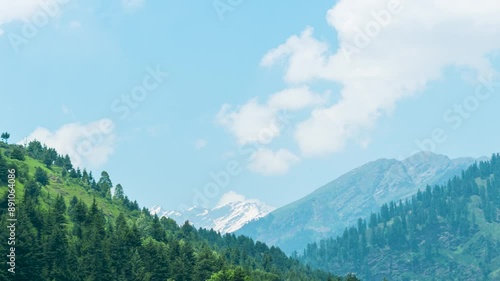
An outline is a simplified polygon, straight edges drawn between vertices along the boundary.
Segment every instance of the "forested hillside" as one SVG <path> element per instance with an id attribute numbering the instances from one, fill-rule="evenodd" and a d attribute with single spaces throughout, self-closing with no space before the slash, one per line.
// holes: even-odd
<path id="1" fill-rule="evenodd" d="M 461 173 L 476 161 L 472 158 L 465 158 L 451 159 L 444 155 L 440 155 L 429 152 L 420 152 L 402 161 L 394 159 L 379 159 L 352 170 L 318 189 L 301 199 L 277 209 L 261 219 L 251 222 L 241 228 L 237 233 L 277 246 L 287 253 L 304 249 L 307 244 L 334 236 L 341 235 L 343 230 L 347 226 L 356 224 L 359 217 L 366 217 L 379 209 L 381 205 L 390 201 L 410 197 L 420 189 L 425 189 L 426 185 L 434 185 L 446 183 L 449 179 Z"/>
<path id="2" fill-rule="evenodd" d="M 242 236 L 228 235 L 223 236 L 211 230 L 195 229 L 187 222 L 180 226 L 170 219 L 150 215 L 147 209 L 140 209 L 138 204 L 126 196 L 121 185 L 113 185 L 110 175 L 103 171 L 98 179 L 90 172 L 73 167 L 68 156 L 63 156 L 35 141 L 25 147 L 0 143 L 0 209 L 2 221 L 0 236 L 1 267 L 0 280 L 51 281 L 108 281 L 112 280 L 159 281 L 174 280 L 178 281 L 267 280 L 343 280 L 321 271 L 316 271 L 302 265 L 295 259 L 288 258 L 281 250 Z M 8 243 L 12 233 L 7 227 L 11 218 L 15 218 L 15 244 Z M 8 258 L 14 248 L 15 264 L 7 264 Z M 7 181 L 15 175 L 15 186 Z M 9 195 L 15 189 L 15 201 Z M 345 280 L 358 280 L 353 276 L 348 276 Z"/>
<path id="3" fill-rule="evenodd" d="M 459 176 L 450 179 L 447 184 L 426 188 L 405 201 L 391 202 L 382 206 L 379 213 L 373 214 L 368 218 L 358 220 L 358 224 L 345 230 L 342 236 L 325 240 L 309 245 L 301 258 L 306 263 L 319 268 L 333 272 L 355 272 L 364 280 L 381 280 L 384 276 L 393 281 L 402 280 L 500 280 L 500 154 L 494 154 L 490 161 L 484 161 L 474 164 Z"/>

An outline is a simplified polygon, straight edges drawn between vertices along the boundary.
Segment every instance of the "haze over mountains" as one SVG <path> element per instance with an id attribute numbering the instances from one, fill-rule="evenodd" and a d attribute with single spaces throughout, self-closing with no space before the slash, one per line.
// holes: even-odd
<path id="1" fill-rule="evenodd" d="M 349 172 L 318 189 L 309 195 L 297 201 L 276 210 L 262 218 L 244 225 L 237 233 L 249 236 L 257 240 L 280 247 L 284 252 L 302 251 L 307 244 L 319 239 L 337 235 L 347 227 L 356 224 L 358 218 L 366 218 L 373 212 L 377 212 L 382 204 L 392 201 L 398 201 L 414 194 L 420 189 L 425 189 L 426 185 L 434 185 L 444 183 L 454 176 L 459 174 L 477 160 L 472 158 L 464 158 L 450 159 L 449 157 L 428 152 L 421 152 L 401 161 L 393 159 L 380 159 L 366 164 Z"/>

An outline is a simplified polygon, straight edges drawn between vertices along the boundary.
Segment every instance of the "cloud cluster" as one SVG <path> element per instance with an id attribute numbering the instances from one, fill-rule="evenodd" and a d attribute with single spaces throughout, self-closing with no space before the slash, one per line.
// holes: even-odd
<path id="1" fill-rule="evenodd" d="M 96 168 L 101 166 L 106 163 L 111 154 L 113 153 L 116 141 L 116 137 L 114 131 L 114 125 L 112 121 L 108 119 L 104 119 L 86 124 L 74 123 L 64 125 L 60 128 L 53 132 L 46 128 L 39 127 L 26 138 L 27 141 L 37 140 L 57 150 L 59 154 L 65 155 L 68 154 L 73 162 L 74 166 Z"/>
<path id="2" fill-rule="evenodd" d="M 11 21 L 21 20 L 25 18 L 29 17 L 46 1 L 42 0 L 18 0 L 14 1 L 8 0 L 0 0 L 0 26 L 6 23 L 13 22 Z M 0 28 L 0 35 L 3 33 Z"/>
<path id="3" fill-rule="evenodd" d="M 216 118 L 217 123 L 223 126 L 233 134 L 240 145 L 251 143 L 266 143 L 279 136 L 281 131 L 280 113 L 297 111 L 305 108 L 321 104 L 325 102 L 325 97 L 312 92 L 308 87 L 297 87 L 288 89 L 274 94 L 269 97 L 266 103 L 259 103 L 256 98 L 252 99 L 245 104 L 234 109 L 228 104 L 223 105 Z"/>
<path id="4" fill-rule="evenodd" d="M 327 42 L 321 41 L 314 37 L 312 28 L 307 28 L 301 34 L 290 37 L 285 43 L 270 51 L 263 58 L 261 64 L 265 66 L 272 66 L 280 62 L 286 62 L 284 80 L 292 84 L 307 84 L 319 79 L 339 83 L 342 87 L 340 100 L 327 108 L 313 109 L 309 118 L 296 126 L 295 138 L 304 156 L 317 156 L 340 151 L 349 140 L 360 141 L 360 136 L 373 128 L 380 116 L 391 111 L 400 99 L 412 95 L 425 88 L 428 82 L 439 79 L 445 67 L 456 66 L 471 68 L 481 74 L 487 74 L 493 70 L 488 57 L 491 53 L 500 48 L 500 2 L 489 0 L 469 1 L 439 0 L 408 1 L 388 0 L 341 0 L 327 14 L 327 21 L 338 33 L 338 48 L 333 52 Z"/>
<path id="5" fill-rule="evenodd" d="M 326 106 L 313 108 L 309 116 L 295 125 L 294 139 L 300 149 L 302 156 L 313 157 L 341 151 L 348 142 L 356 142 L 366 147 L 369 132 L 373 130 L 379 117 L 391 112 L 400 100 L 422 91 L 432 81 L 440 79 L 446 67 L 460 67 L 475 71 L 478 76 L 488 76 L 494 72 L 489 57 L 500 49 L 500 2 L 492 0 L 467 1 L 463 0 L 423 0 L 418 2 L 403 0 L 340 0 L 327 12 L 326 21 L 337 32 L 338 38 L 336 46 L 316 38 L 312 27 L 306 27 L 304 31 L 287 39 L 284 43 L 269 51 L 261 60 L 261 67 L 285 66 L 283 79 L 292 87 L 305 86 L 313 87 L 315 81 L 324 81 L 341 86 L 340 99 Z M 257 120 L 269 120 L 269 111 L 252 109 L 261 109 L 255 101 L 242 107 L 234 119 Z M 248 139 L 248 132 L 234 127 L 244 125 L 235 122 L 231 130 L 241 143 Z"/>
<path id="6" fill-rule="evenodd" d="M 280 149 L 276 152 L 270 149 L 266 148 L 259 148 L 256 152 L 252 154 L 248 168 L 252 171 L 264 175 L 276 175 L 283 174 L 287 173 L 291 166 L 299 162 L 300 162 L 300 158 L 289 151 L 285 149 Z"/>
<path id="7" fill-rule="evenodd" d="M 295 155 L 287 150 L 281 149 L 276 152 L 264 147 L 281 134 L 284 127 L 289 125 L 287 114 L 311 107 L 318 106 L 326 102 L 326 97 L 312 92 L 307 86 L 292 88 L 278 92 L 270 96 L 265 103 L 259 103 L 257 99 L 252 99 L 245 104 L 234 109 L 230 105 L 225 104 L 217 115 L 216 121 L 232 133 L 235 137 L 239 145 L 254 145 L 260 147 L 250 156 L 248 168 L 252 171 L 260 174 L 269 175 L 281 174 L 286 173 L 293 164 L 299 162 L 299 158 Z"/>

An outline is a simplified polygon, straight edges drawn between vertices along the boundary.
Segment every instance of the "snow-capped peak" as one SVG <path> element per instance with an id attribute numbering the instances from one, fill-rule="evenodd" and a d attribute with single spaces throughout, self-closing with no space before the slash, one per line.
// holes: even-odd
<path id="1" fill-rule="evenodd" d="M 176 211 L 178 210 L 166 211 L 159 206 L 154 206 L 149 209 L 150 213 L 171 218 L 177 221 L 177 223 L 181 224 L 188 220 L 196 227 L 211 229 L 223 233 L 228 233 L 236 231 L 251 221 L 258 219 L 265 216 L 275 209 L 255 199 L 247 199 L 243 196 L 233 191 L 230 191 L 222 196 L 216 206 L 211 209 L 196 207 L 189 208 L 185 211 Z"/>
<path id="2" fill-rule="evenodd" d="M 150 214 L 153 215 L 160 215 L 160 214 L 162 211 L 162 207 L 158 205 L 156 205 L 150 208 L 149 209 Z"/>

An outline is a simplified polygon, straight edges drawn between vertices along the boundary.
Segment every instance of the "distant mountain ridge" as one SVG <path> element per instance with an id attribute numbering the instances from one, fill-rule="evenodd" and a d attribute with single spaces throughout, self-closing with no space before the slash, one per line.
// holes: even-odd
<path id="1" fill-rule="evenodd" d="M 228 233 L 235 232 L 249 222 L 256 220 L 265 216 L 276 209 L 255 199 L 246 199 L 243 197 L 236 197 L 236 200 L 229 200 L 219 202 L 216 207 L 212 208 L 191 207 L 185 211 L 173 210 L 165 210 L 160 206 L 155 206 L 149 209 L 151 214 L 156 214 L 161 217 L 166 217 L 174 219 L 177 223 L 181 224 L 186 221 L 188 221 L 197 228 L 213 229 L 223 234 Z"/>
<path id="2" fill-rule="evenodd" d="M 345 227 L 355 224 L 359 218 L 369 217 L 370 213 L 378 211 L 381 205 L 390 201 L 397 201 L 408 197 L 429 185 L 441 184 L 456 175 L 460 175 L 462 171 L 477 160 L 473 158 L 464 158 L 450 159 L 449 157 L 428 152 L 420 152 L 402 161 L 391 159 L 381 159 L 370 162 L 347 173 L 318 189 L 304 198 L 280 208 L 260 219 L 249 223 L 236 232 L 245 235 L 272 245 L 279 246 L 286 252 L 300 251 L 309 243 L 320 239 L 339 234 Z"/>
<path id="3" fill-rule="evenodd" d="M 301 254 L 301 260 L 312 267 L 342 274 L 353 272 L 365 281 L 376 281 L 385 280 L 398 281 L 421 280 L 451 280 L 470 281 L 485 280 L 500 281 L 500 154 L 493 154 L 491 160 L 474 163 L 459 176 L 454 177 L 442 185 L 429 186 L 401 202 L 389 202 L 382 205 L 380 210 L 354 225 L 348 226 L 342 235 L 332 237 L 309 244 Z"/>

